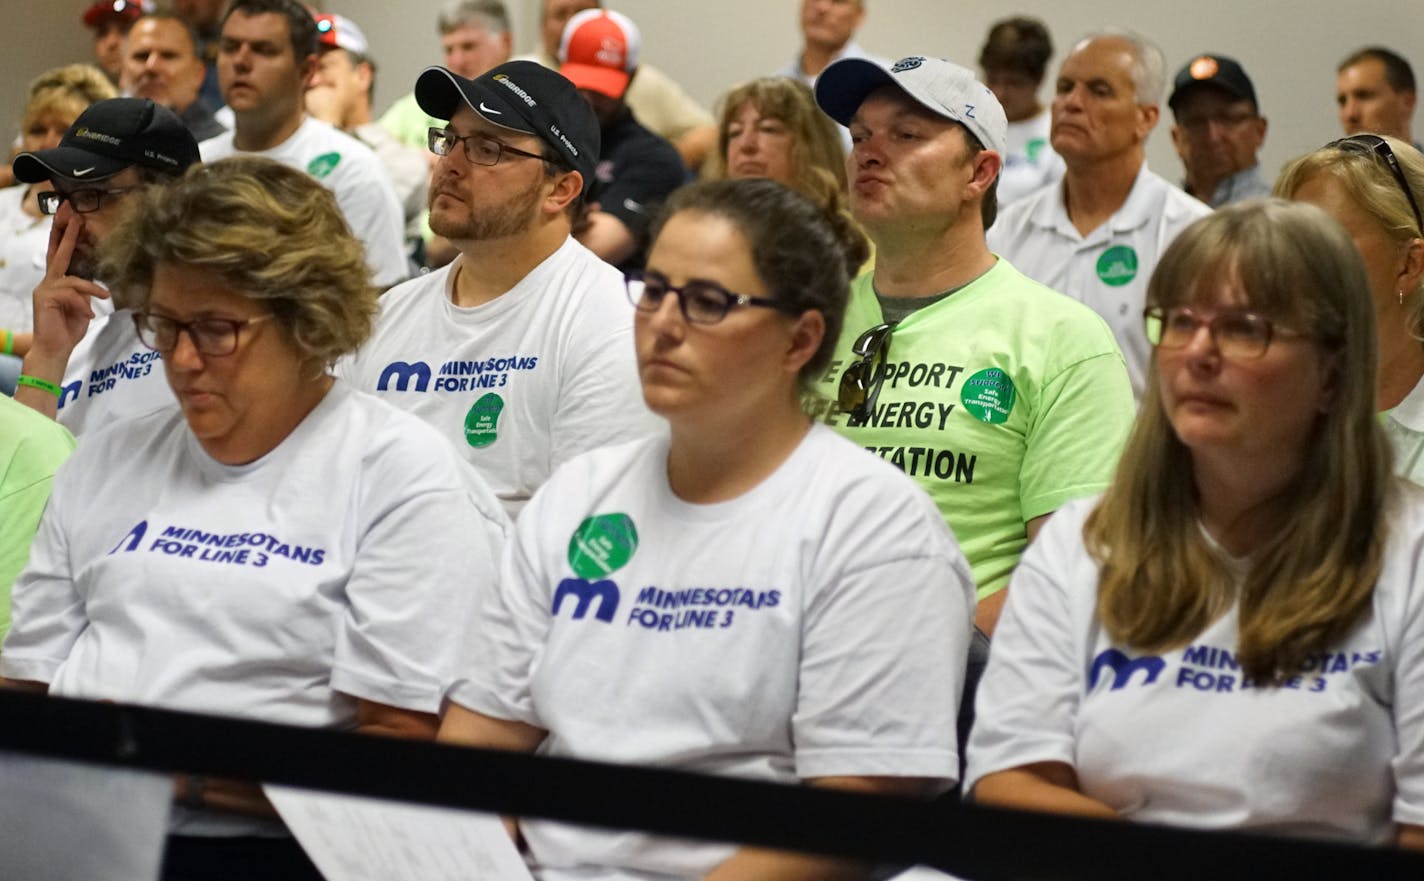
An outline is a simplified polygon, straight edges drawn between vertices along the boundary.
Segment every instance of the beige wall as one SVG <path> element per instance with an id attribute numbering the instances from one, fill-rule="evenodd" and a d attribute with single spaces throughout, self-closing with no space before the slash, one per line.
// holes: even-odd
<path id="1" fill-rule="evenodd" d="M 1417 0 L 1373 0 L 1345 5 L 1324 0 L 1054 0 L 1020 0 L 1012 5 L 946 0 L 867 0 L 869 13 L 860 37 L 867 50 L 889 56 L 932 54 L 971 64 L 990 22 L 1015 10 L 1044 18 L 1061 48 L 1086 30 L 1109 25 L 1132 27 L 1158 41 L 1173 71 L 1197 51 L 1210 50 L 1238 56 L 1255 80 L 1263 111 L 1272 123 L 1262 158 L 1269 176 L 1288 158 L 1339 135 L 1333 107 L 1334 63 L 1350 50 L 1370 42 L 1382 42 L 1406 54 L 1424 79 L 1424 18 Z M 796 0 L 617 0 L 609 4 L 637 20 L 645 36 L 644 59 L 671 73 L 694 95 L 710 105 L 731 83 L 772 71 L 787 62 L 798 43 Z M 88 57 L 89 43 L 78 18 L 90 0 L 0 0 L 10 22 L 0 34 L 0 126 L 13 133 L 27 80 L 46 67 Z M 382 70 L 377 92 L 378 110 L 405 92 L 421 67 L 441 60 L 434 22 L 439 0 L 323 0 L 321 7 L 352 16 L 369 35 Z M 540 0 L 508 0 L 515 20 L 516 47 L 520 52 L 534 45 Z M 1167 135 L 1168 117 L 1149 142 L 1150 164 L 1172 178 L 1181 172 Z M 1424 135 L 1423 110 L 1414 134 Z"/>

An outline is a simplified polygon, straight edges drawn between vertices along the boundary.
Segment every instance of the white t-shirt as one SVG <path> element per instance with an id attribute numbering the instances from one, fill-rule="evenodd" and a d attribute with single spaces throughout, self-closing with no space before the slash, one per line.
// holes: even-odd
<path id="1" fill-rule="evenodd" d="M 467 308 L 453 305 L 452 288 L 458 271 L 478 271 L 459 256 L 450 266 L 410 281 L 384 294 L 375 334 L 357 354 L 339 363 L 337 372 L 363 391 L 372 392 L 427 421 L 477 467 L 513 516 L 558 465 L 577 453 L 652 433 L 659 423 L 643 404 L 632 337 L 632 310 L 619 272 L 571 238 L 511 289 L 489 303 Z"/>
<path id="2" fill-rule="evenodd" d="M 999 206 L 1003 207 L 1042 187 L 1060 180 L 1064 172 L 1064 161 L 1053 150 L 1049 141 L 1051 114 L 1046 107 L 1034 117 L 1007 124 L 1007 144 L 997 190 Z"/>
<path id="3" fill-rule="evenodd" d="M 60 468 L 26 568 L 13 587 L 13 622 L 0 662 L 4 677 L 48 682 L 52 693 L 318 727 L 353 728 L 357 698 L 433 714 L 455 670 L 460 635 L 477 593 L 492 589 L 507 522 L 492 494 L 426 425 L 339 382 L 279 447 L 242 467 L 220 464 L 204 452 L 176 409 L 105 426 Z M 219 814 L 179 812 L 175 830 L 190 834 L 241 834 L 268 831 L 271 825 Z"/>
<path id="4" fill-rule="evenodd" d="M 404 220 L 401 206 L 388 173 L 379 158 L 364 144 L 323 121 L 307 116 L 294 134 L 277 147 L 250 154 L 266 157 L 310 174 L 333 192 L 352 232 L 364 245 L 367 262 L 373 270 L 373 284 L 383 287 L 398 283 L 410 275 L 404 251 Z M 235 132 L 229 131 L 199 144 L 203 162 L 212 162 L 242 153 L 234 147 Z"/>
<path id="5" fill-rule="evenodd" d="M 1424 487 L 1424 380 L 1421 380 L 1396 407 L 1386 413 L 1382 423 L 1386 434 L 1391 440 L 1395 458 L 1394 473 Z"/>
<path id="6" fill-rule="evenodd" d="M 588 453 L 563 466 L 530 502 L 506 554 L 499 593 L 483 593 L 464 678 L 451 689 L 450 700 L 493 717 L 517 720 L 549 731 L 540 754 L 784 782 L 831 775 L 923 776 L 951 783 L 958 775 L 955 721 L 975 603 L 969 568 L 933 503 L 908 477 L 818 424 L 773 474 L 739 498 L 719 504 L 691 505 L 673 495 L 666 477 L 668 441 L 665 435 Z M 520 822 L 543 880 L 698 878 L 736 850 L 730 845 L 675 841 L 635 832 L 592 829 L 532 820 Z"/>
<path id="7" fill-rule="evenodd" d="M 1148 169 L 1144 162 L 1125 203 L 1106 221 L 1086 236 L 1080 235 L 1069 218 L 1063 200 L 1063 186 L 1045 187 L 1006 208 L 986 235 L 990 247 L 1026 275 L 1093 308 L 1108 323 L 1122 351 L 1137 400 L 1141 401 L 1151 350 L 1145 336 L 1142 314 L 1148 281 L 1162 253 L 1185 227 L 1212 210 Z"/>
<path id="8" fill-rule="evenodd" d="M 28 187 L 23 185 L 0 189 L 0 329 L 8 329 L 17 333 L 30 331 L 33 327 L 33 290 L 43 278 L 52 218 L 45 216 L 35 218 L 26 213 L 21 206 Z"/>
<path id="9" fill-rule="evenodd" d="M 1387 518 L 1391 534 L 1371 604 L 1347 635 L 1278 688 L 1256 686 L 1244 679 L 1234 660 L 1238 641 L 1236 612 L 1227 613 L 1184 647 L 1156 656 L 1113 644 L 1095 616 L 1099 569 L 1083 547 L 1082 524 L 1097 500 L 1079 500 L 1060 509 L 1029 548 L 1015 573 L 976 703 L 977 717 L 969 748 L 968 787 L 989 773 L 1037 762 L 1062 762 L 1074 767 L 1081 790 L 1132 820 L 1188 827 L 1223 828 L 1378 843 L 1391 840 L 1394 822 L 1424 824 L 1424 509 L 1424 492 L 1400 482 L 1401 498 Z"/>
<path id="10" fill-rule="evenodd" d="M 161 356 L 141 343 L 133 324 L 132 311 L 127 309 L 104 313 L 99 306 L 110 301 L 93 300 L 96 317 L 91 321 L 84 337 L 72 352 L 64 375 L 57 419 L 77 438 L 120 419 L 139 416 L 178 405 L 164 374 Z"/>

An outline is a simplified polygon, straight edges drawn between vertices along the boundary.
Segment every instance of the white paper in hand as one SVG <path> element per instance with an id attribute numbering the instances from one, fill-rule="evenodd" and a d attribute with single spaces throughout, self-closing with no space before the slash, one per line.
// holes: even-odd
<path id="1" fill-rule="evenodd" d="M 533 881 L 530 874 L 499 818 L 494 815 L 270 785 L 263 789 L 288 827 L 328 881 Z"/>

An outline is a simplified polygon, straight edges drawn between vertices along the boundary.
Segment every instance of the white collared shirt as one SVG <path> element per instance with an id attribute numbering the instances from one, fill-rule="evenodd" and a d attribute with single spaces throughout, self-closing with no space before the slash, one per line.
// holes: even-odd
<path id="1" fill-rule="evenodd" d="M 1124 355 L 1136 400 L 1141 400 L 1151 351 L 1141 322 L 1147 282 L 1165 248 L 1192 222 L 1210 213 L 1209 208 L 1148 169 L 1144 161 L 1126 201 L 1109 219 L 1085 236 L 1076 230 L 1065 208 L 1063 185 L 1044 188 L 1007 207 L 987 235 L 990 248 L 1031 278 L 1087 304 L 1108 323 Z"/>

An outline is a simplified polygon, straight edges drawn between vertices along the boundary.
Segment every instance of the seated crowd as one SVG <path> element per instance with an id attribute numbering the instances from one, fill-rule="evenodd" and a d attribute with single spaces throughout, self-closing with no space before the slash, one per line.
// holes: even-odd
<path id="1" fill-rule="evenodd" d="M 928 54 L 881 60 L 855 44 L 862 0 L 803 0 L 804 47 L 784 73 L 731 87 L 713 116 L 638 58 L 642 37 L 633 21 L 594 2 L 544 0 L 544 53 L 511 61 L 508 15 L 498 0 L 453 0 L 438 17 L 446 63 L 426 68 L 384 120 L 373 121 L 371 44 L 356 23 L 285 0 L 233 0 L 200 16 L 99 2 L 85 24 L 126 33 L 118 84 L 82 64 L 51 70 L 30 84 L 0 246 L 0 480 L 0 686 L 308 726 L 818 787 L 1424 850 L 1424 489 L 1424 156 L 1410 140 L 1414 76 L 1388 49 L 1356 52 L 1339 67 L 1342 137 L 1288 163 L 1271 189 L 1255 158 L 1267 129 L 1250 78 L 1234 58 L 1201 54 L 1170 79 L 1162 52 L 1139 34 L 1086 34 L 1063 58 L 1049 107 L 1036 97 L 1053 47 L 1041 22 L 1016 16 L 992 27 L 974 71 Z M 507 825 L 539 879 L 867 879 L 876 870 L 854 862 L 511 817 Z M 163 879 L 321 878 L 256 781 L 176 776 Z M 1147 170 L 1144 145 L 1168 98 L 1183 187 Z"/>

